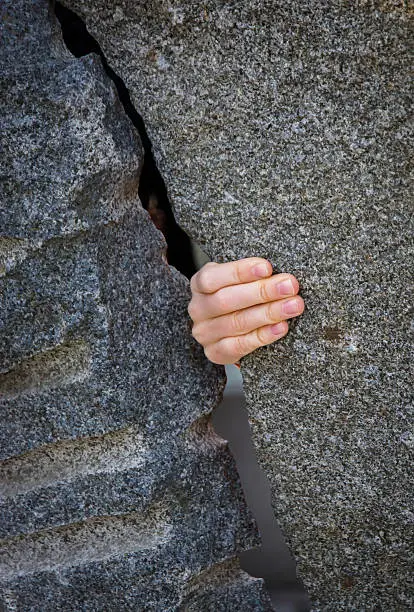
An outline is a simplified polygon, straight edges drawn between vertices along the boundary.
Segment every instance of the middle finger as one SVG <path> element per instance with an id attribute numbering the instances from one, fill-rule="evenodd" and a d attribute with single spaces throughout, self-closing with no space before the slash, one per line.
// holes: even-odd
<path id="1" fill-rule="evenodd" d="M 217 317 L 232 312 L 260 304 L 273 301 L 294 295 L 298 292 L 299 286 L 298 282 L 294 276 L 289 274 L 278 274 L 269 278 L 248 283 L 223 288 L 213 294 L 201 296 L 197 295 L 191 301 L 190 315 L 194 321 L 201 321 L 208 318 Z"/>

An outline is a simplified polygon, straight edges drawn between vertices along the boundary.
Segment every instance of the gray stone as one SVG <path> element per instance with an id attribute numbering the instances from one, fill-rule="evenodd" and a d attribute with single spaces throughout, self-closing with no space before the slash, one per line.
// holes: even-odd
<path id="1" fill-rule="evenodd" d="M 412 417 L 409 379 L 410 357 L 409 346 L 412 259 L 411 206 L 408 188 L 411 83 L 409 71 L 412 9 L 406 3 L 381 1 L 311 0 L 307 2 L 156 2 L 64 0 L 83 17 L 113 67 L 125 81 L 143 117 L 180 223 L 217 262 L 253 255 L 268 257 L 276 269 L 297 274 L 308 309 L 300 320 L 292 323 L 289 338 L 242 361 L 242 369 L 259 458 L 271 481 L 274 507 L 317 610 L 408 610 L 414 607 L 409 548 L 414 509 L 409 477 L 412 464 Z"/>
<path id="2" fill-rule="evenodd" d="M 3 1 L 1 8 L 4 69 L 1 78 L 2 187 L 0 217 L 0 328 L 1 548 L 0 579 L 2 609 L 11 611 L 148 610 L 160 611 L 192 609 L 194 597 L 204 610 L 240 610 L 240 601 L 255 601 L 254 611 L 271 609 L 261 580 L 251 578 L 238 568 L 237 552 L 257 543 L 256 528 L 244 502 L 234 463 L 223 440 L 213 433 L 209 415 L 222 396 L 224 370 L 209 363 L 191 336 L 187 306 L 189 299 L 188 281 L 165 261 L 165 242 L 139 201 L 138 188 L 142 154 L 141 143 L 96 55 L 75 59 L 65 49 L 56 20 L 44 0 Z M 226 575 L 225 586 L 214 577 Z"/>

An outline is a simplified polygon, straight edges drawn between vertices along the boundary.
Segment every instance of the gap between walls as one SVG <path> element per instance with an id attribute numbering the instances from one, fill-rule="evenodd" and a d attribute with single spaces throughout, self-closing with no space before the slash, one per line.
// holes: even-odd
<path id="1" fill-rule="evenodd" d="M 61 26 L 63 39 L 69 51 L 77 58 L 93 53 L 100 56 L 104 70 L 114 84 L 121 102 L 127 115 L 139 133 L 144 152 L 144 160 L 140 178 L 138 195 L 144 208 L 148 211 L 155 225 L 164 234 L 167 244 L 167 258 L 169 263 L 176 268 L 189 279 L 197 270 L 193 255 L 191 241 L 189 237 L 176 222 L 169 200 L 165 183 L 157 167 L 153 156 L 151 143 L 142 118 L 132 103 L 129 92 L 123 81 L 109 65 L 98 43 L 87 30 L 86 26 L 80 17 L 59 2 L 55 2 L 54 6 L 56 15 Z"/>
<path id="2" fill-rule="evenodd" d="M 261 548 L 245 551 L 240 558 L 242 568 L 252 576 L 264 578 L 276 612 L 306 612 L 310 609 L 308 599 L 303 587 L 296 576 L 295 565 L 273 513 L 269 483 L 258 463 L 253 443 L 243 391 L 241 375 L 234 366 L 227 366 L 228 383 L 223 401 L 213 412 L 213 424 L 218 434 L 229 442 L 229 447 L 235 459 L 246 500 L 258 526 L 262 541 Z M 93 53 L 100 56 L 105 72 L 113 82 L 125 111 L 138 132 L 144 149 L 144 161 L 140 177 L 139 196 L 143 206 L 149 213 L 155 225 L 164 234 L 167 244 L 167 261 L 189 279 L 207 259 L 199 248 L 176 222 L 169 200 L 165 183 L 156 165 L 151 144 L 143 119 L 132 103 L 129 92 L 125 84 L 109 65 L 98 43 L 88 31 L 85 24 L 79 16 L 59 2 L 54 2 L 55 12 L 61 26 L 63 39 L 69 51 L 77 58 Z"/>

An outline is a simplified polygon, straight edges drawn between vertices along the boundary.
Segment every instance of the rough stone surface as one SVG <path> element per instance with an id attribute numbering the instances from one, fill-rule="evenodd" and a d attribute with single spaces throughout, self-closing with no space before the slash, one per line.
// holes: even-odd
<path id="1" fill-rule="evenodd" d="M 380 1 L 312 0 L 308 2 L 186 2 L 166 1 L 156 2 L 64 0 L 66 4 L 83 16 L 112 66 L 125 81 L 146 124 L 179 221 L 216 261 L 256 255 L 270 258 L 276 270 L 290 271 L 299 277 L 308 308 L 287 339 L 244 360 L 242 368 L 259 457 L 271 481 L 275 510 L 298 562 L 298 568 L 310 592 L 315 610 L 413 610 L 413 587 L 409 551 L 413 517 L 412 488 L 409 484 L 413 438 L 409 391 L 409 347 L 412 253 L 411 205 L 408 191 L 410 83 L 412 12 L 409 3 Z"/>
<path id="2" fill-rule="evenodd" d="M 62 45 L 59 25 L 43 0 L 20 0 L 1 4 L 3 70 L 1 79 L 2 187 L 0 217 L 0 329 L 1 560 L 0 565 L 1 609 L 13 611 L 148 610 L 239 610 L 244 608 L 260 611 L 271 609 L 261 581 L 251 578 L 238 568 L 237 551 L 257 543 L 255 527 L 245 505 L 235 467 L 224 442 L 213 433 L 208 414 L 220 399 L 224 381 L 223 370 L 210 364 L 191 337 L 187 309 L 189 297 L 188 281 L 164 261 L 165 241 L 141 206 L 137 193 L 142 152 L 140 143 L 97 56 L 74 59 Z"/>

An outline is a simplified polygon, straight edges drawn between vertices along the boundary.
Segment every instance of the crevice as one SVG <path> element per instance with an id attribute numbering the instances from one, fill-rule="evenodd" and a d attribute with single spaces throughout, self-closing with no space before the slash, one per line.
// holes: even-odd
<path id="1" fill-rule="evenodd" d="M 196 272 L 191 241 L 189 237 L 177 223 L 169 199 L 165 183 L 156 164 L 152 150 L 152 146 L 142 117 L 132 103 L 129 91 L 123 81 L 109 65 L 98 43 L 88 31 L 85 24 L 77 14 L 65 7 L 59 2 L 55 2 L 55 12 L 61 26 L 63 39 L 69 51 L 76 57 L 80 57 L 93 53 L 100 56 L 104 70 L 115 86 L 120 100 L 128 117 L 139 133 L 144 151 L 144 161 L 140 177 L 138 193 L 143 206 L 149 213 L 156 227 L 164 234 L 167 244 L 167 257 L 168 263 L 176 268 L 189 279 Z"/>
<path id="2" fill-rule="evenodd" d="M 263 578 L 271 598 L 272 604 L 277 612 L 310 612 L 310 602 L 303 585 L 296 575 L 296 564 L 289 550 L 272 508 L 270 483 L 258 462 L 252 437 L 242 384 L 242 377 L 235 366 L 226 366 L 228 381 L 223 400 L 213 413 L 213 425 L 216 433 L 228 441 L 229 448 L 235 460 L 247 504 L 256 521 L 262 542 L 261 547 L 243 552 L 240 557 L 242 569 L 252 576 Z"/>

